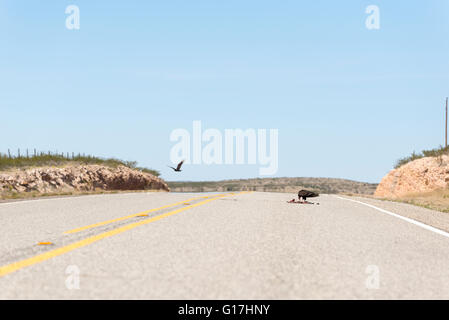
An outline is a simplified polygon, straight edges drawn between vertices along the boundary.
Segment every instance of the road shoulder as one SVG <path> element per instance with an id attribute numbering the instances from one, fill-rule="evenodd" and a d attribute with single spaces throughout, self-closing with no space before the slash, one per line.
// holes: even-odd
<path id="1" fill-rule="evenodd" d="M 404 217 L 412 219 L 430 226 L 444 231 L 449 232 L 449 214 L 444 212 L 433 210 L 410 204 L 386 200 L 376 199 L 358 196 L 347 196 L 345 195 L 340 197 L 362 202 L 391 212 Z"/>

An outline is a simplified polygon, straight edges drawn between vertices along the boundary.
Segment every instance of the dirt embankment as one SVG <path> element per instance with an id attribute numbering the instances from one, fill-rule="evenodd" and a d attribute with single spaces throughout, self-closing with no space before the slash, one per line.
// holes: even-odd
<path id="1" fill-rule="evenodd" d="M 449 187 L 449 156 L 443 155 L 438 157 L 428 157 L 419 159 L 408 163 L 400 167 L 389 172 L 382 180 L 376 189 L 375 196 L 386 198 L 399 199 L 411 195 L 422 194 L 440 190 L 447 190 Z"/>
<path id="2" fill-rule="evenodd" d="M 23 193 L 32 192 L 46 194 L 76 191 L 94 191 L 103 190 L 107 191 L 118 190 L 150 190 L 171 191 L 165 181 L 151 174 L 123 166 L 119 166 L 115 168 L 98 165 L 77 165 L 79 166 L 55 167 L 43 167 L 18 170 L 14 170 L 6 172 L 0 172 L 0 194 Z"/>

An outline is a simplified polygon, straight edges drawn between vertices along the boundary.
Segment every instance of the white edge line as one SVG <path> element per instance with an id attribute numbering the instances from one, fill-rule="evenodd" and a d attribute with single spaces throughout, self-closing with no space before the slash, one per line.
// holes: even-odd
<path id="1" fill-rule="evenodd" d="M 428 225 L 412 219 L 397 214 L 366 203 L 359 201 L 342 197 L 338 196 L 334 196 L 337 197 L 337 198 L 362 204 L 369 207 L 377 210 L 392 216 L 408 222 L 415 225 L 438 234 L 446 237 L 449 238 L 449 233 L 437 228 Z"/>

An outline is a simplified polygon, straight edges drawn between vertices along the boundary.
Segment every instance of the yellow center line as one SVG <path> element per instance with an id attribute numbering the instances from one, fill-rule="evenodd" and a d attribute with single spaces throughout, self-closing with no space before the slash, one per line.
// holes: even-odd
<path id="1" fill-rule="evenodd" d="M 176 214 L 189 209 L 200 206 L 223 197 L 235 195 L 235 192 L 230 194 L 222 194 L 212 198 L 184 207 L 153 217 L 133 223 L 93 236 L 86 238 L 63 247 L 51 250 L 33 257 L 29 258 L 0 267 L 0 277 L 4 276 L 23 268 L 39 263 L 58 256 L 101 240 L 124 232 L 136 228 L 136 227 L 148 224 Z M 247 192 L 241 192 L 237 194 L 249 193 Z"/>
<path id="2" fill-rule="evenodd" d="M 157 208 L 152 209 L 134 214 L 114 219 L 112 219 L 78 228 L 63 232 L 65 233 L 63 234 L 70 234 L 79 232 L 83 231 L 87 229 L 93 228 L 120 221 L 148 214 L 149 213 L 153 212 L 172 207 L 178 205 L 186 203 L 184 202 L 192 201 L 204 198 L 209 198 L 217 195 L 215 194 L 213 195 L 197 197 L 196 197 L 185 200 L 170 204 Z"/>

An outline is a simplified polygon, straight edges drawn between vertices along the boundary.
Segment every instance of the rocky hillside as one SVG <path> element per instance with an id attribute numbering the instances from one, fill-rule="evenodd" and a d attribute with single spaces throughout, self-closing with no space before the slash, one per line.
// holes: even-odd
<path id="1" fill-rule="evenodd" d="M 113 167 L 98 165 L 75 165 L 77 166 L 55 167 L 43 167 L 23 169 L 16 169 L 5 172 L 0 172 L 0 195 L 31 192 L 40 193 L 56 193 L 76 191 L 117 190 L 154 190 L 169 191 L 168 185 L 161 179 L 149 173 L 123 166 Z"/>
<path id="2" fill-rule="evenodd" d="M 400 198 L 412 194 L 420 194 L 448 188 L 449 186 L 449 155 L 442 155 L 437 157 L 426 157 L 409 162 L 389 172 L 382 180 L 376 189 L 375 196 L 387 198 Z"/>
<path id="3" fill-rule="evenodd" d="M 320 193 L 325 193 L 329 194 L 336 193 L 343 193 L 366 194 L 372 195 L 376 189 L 377 184 L 367 183 L 343 179 L 331 178 L 314 178 L 300 177 L 298 178 L 267 178 L 251 179 L 231 180 L 215 181 L 193 182 L 168 182 L 170 189 L 177 192 L 211 192 L 215 191 L 219 192 L 228 191 L 241 191 L 246 190 L 266 192 L 277 192 L 296 193 L 302 188 L 316 191 Z"/>

